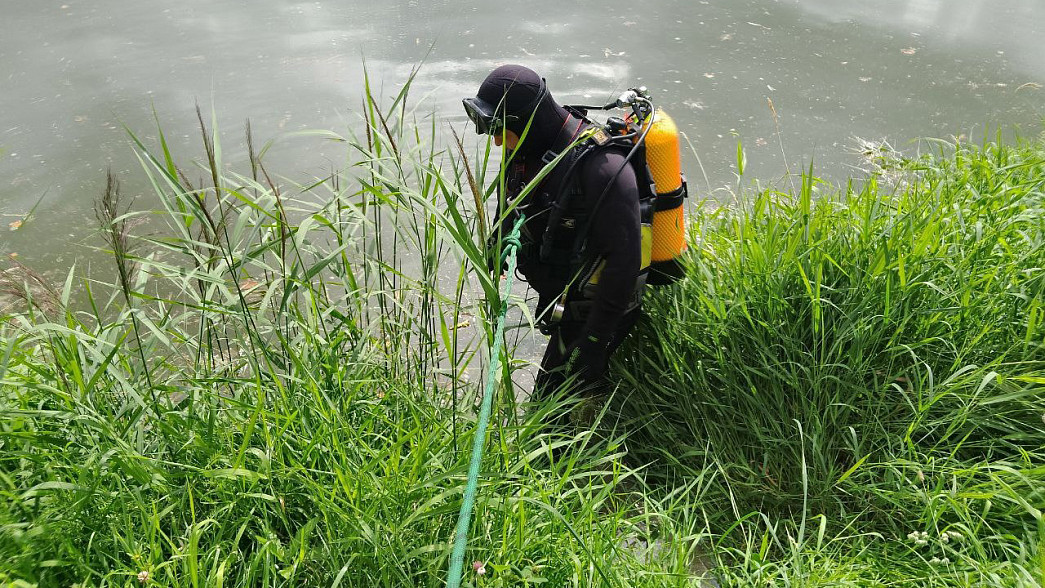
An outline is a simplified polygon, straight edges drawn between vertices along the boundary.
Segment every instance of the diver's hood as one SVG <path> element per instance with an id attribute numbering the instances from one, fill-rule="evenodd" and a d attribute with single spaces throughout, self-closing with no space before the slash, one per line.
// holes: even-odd
<path id="1" fill-rule="evenodd" d="M 535 154 L 539 156 L 555 146 L 556 138 L 570 117 L 569 113 L 555 101 L 542 78 L 535 72 L 521 65 L 504 65 L 493 70 L 482 83 L 473 103 L 484 111 L 504 116 L 506 128 L 522 138 L 517 150 L 520 155 Z"/>

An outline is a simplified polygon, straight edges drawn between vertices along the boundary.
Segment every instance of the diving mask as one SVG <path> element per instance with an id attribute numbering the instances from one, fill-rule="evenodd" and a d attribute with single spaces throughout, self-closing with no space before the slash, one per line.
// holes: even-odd
<path id="1" fill-rule="evenodd" d="M 494 105 L 478 97 L 472 98 L 466 98 L 462 100 L 464 108 L 471 122 L 475 124 L 477 134 L 483 134 L 496 135 L 502 133 L 504 128 L 520 120 L 520 116 L 513 114 L 504 113 L 504 104 L 505 96 L 498 105 Z M 536 96 L 518 111 L 530 117 L 547 93 L 547 85 L 542 77 L 540 88 Z"/>

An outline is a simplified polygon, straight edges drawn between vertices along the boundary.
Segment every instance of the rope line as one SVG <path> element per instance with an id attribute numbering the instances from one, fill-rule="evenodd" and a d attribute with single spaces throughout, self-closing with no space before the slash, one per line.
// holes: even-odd
<path id="1" fill-rule="evenodd" d="M 456 528 L 454 544 L 450 559 L 447 583 L 447 588 L 460 588 L 471 517 L 477 492 L 477 484 L 486 434 L 492 410 L 492 398 L 500 366 L 504 336 L 505 321 L 508 305 L 505 303 L 510 293 L 515 272 L 517 251 L 520 245 L 520 234 L 525 215 L 520 214 L 511 232 L 502 242 L 505 247 L 502 254 L 502 259 L 506 258 L 508 263 L 507 272 L 503 294 L 499 296 L 500 310 L 498 314 L 487 377 L 473 443 L 467 480 Z"/>

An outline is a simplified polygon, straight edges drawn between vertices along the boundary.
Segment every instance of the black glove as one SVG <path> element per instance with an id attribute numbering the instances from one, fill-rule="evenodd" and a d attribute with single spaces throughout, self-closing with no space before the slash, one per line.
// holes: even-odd
<path id="1" fill-rule="evenodd" d="M 606 344 L 593 335 L 582 335 L 579 340 L 570 345 L 566 352 L 567 373 L 577 374 L 578 380 L 584 383 L 591 383 L 603 376 L 607 369 L 608 357 Z"/>

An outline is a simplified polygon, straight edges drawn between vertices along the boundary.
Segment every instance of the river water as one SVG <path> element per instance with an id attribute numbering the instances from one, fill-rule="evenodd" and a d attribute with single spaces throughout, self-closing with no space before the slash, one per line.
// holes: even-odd
<path id="1" fill-rule="evenodd" d="M 147 137 L 155 137 L 154 110 L 180 162 L 201 154 L 193 103 L 216 113 L 223 130 L 226 159 L 244 162 L 243 121 L 249 117 L 259 139 L 277 138 L 302 129 L 348 130 L 359 123 L 364 61 L 379 95 L 393 96 L 415 66 L 422 64 L 412 94 L 420 116 L 433 113 L 461 130 L 466 126 L 459 99 L 474 93 L 483 76 L 498 64 L 518 61 L 542 72 L 559 101 L 592 103 L 608 99 L 630 86 L 644 84 L 671 114 L 694 147 L 683 160 L 697 197 L 724 198 L 720 187 L 735 184 L 737 141 L 743 142 L 749 161 L 745 176 L 772 182 L 812 161 L 821 174 L 838 180 L 855 173 L 857 138 L 884 139 L 900 150 L 916 150 L 918 137 L 983 137 L 985 130 L 1037 136 L 1045 110 L 1045 9 L 1040 0 L 666 0 L 648 3 L 532 0 L 513 4 L 441 0 L 396 2 L 251 0 L 182 0 L 178 2 L 133 2 L 129 0 L 0 0 L 0 253 L 54 272 L 69 267 L 95 245 L 92 204 L 109 166 L 120 173 L 131 194 L 148 193 L 122 124 Z M 267 157 L 269 169 L 301 181 L 345 165 L 343 147 L 301 137 L 281 139 Z M 38 200 L 34 216 L 23 218 Z"/>

